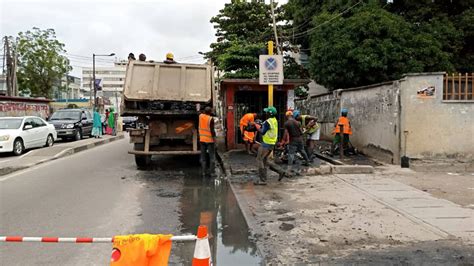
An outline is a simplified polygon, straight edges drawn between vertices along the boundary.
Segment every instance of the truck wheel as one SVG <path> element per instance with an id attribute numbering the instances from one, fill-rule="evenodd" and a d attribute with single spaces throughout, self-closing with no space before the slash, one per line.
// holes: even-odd
<path id="1" fill-rule="evenodd" d="M 135 155 L 135 161 L 138 168 L 141 169 L 148 167 L 151 163 L 151 155 Z"/>

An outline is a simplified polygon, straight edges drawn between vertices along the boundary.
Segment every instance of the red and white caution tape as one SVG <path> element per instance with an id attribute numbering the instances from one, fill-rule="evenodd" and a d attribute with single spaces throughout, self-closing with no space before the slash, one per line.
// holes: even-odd
<path id="1" fill-rule="evenodd" d="M 94 238 L 80 237 L 76 238 L 64 237 L 32 237 L 10 236 L 0 236 L 0 242 L 31 242 L 54 243 L 113 243 L 114 238 Z M 179 242 L 184 241 L 194 241 L 198 238 L 194 235 L 187 235 L 183 236 L 173 236 L 170 240 Z"/>

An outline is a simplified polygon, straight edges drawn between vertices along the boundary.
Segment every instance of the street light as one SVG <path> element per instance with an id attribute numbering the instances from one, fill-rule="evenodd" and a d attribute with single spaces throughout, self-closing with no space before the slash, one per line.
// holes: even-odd
<path id="1" fill-rule="evenodd" d="M 98 103 L 97 94 L 97 90 L 95 74 L 95 57 L 98 56 L 104 56 L 102 57 L 110 56 L 114 56 L 115 54 L 116 53 L 107 54 L 109 55 L 101 54 L 94 54 L 93 52 L 93 77 L 94 95 L 94 107 L 97 107 Z"/>

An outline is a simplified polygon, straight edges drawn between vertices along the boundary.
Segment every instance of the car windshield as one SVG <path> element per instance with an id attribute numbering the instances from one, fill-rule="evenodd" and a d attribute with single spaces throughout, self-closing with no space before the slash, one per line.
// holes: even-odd
<path id="1" fill-rule="evenodd" d="M 0 129 L 16 129 L 20 128 L 21 124 L 23 119 L 0 119 Z"/>
<path id="2" fill-rule="evenodd" d="M 60 111 L 56 112 L 52 115 L 50 120 L 78 120 L 80 117 L 80 112 L 78 111 Z"/>

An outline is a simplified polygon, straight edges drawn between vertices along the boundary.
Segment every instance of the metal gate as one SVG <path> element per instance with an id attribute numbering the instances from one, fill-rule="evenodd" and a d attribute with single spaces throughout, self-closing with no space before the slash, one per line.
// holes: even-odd
<path id="1" fill-rule="evenodd" d="M 235 93 L 234 104 L 234 110 L 235 118 L 234 116 L 235 133 L 235 144 L 242 144 L 243 142 L 241 135 L 239 123 L 241 118 L 247 113 L 251 112 L 256 113 L 263 113 L 263 109 L 268 106 L 268 95 L 267 91 L 238 91 Z M 286 111 L 287 105 L 287 91 L 274 91 L 274 105 L 278 112 L 277 118 L 279 123 L 279 136 L 282 136 L 283 132 L 283 124 L 285 120 L 284 116 Z"/>

